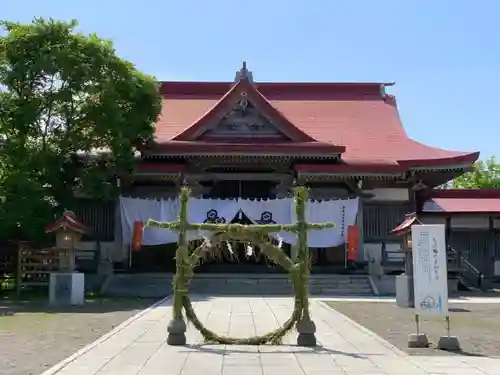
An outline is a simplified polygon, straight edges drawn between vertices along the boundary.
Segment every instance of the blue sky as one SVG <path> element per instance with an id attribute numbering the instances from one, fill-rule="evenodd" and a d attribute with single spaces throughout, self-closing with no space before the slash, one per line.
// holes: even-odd
<path id="1" fill-rule="evenodd" d="M 498 40 L 500 33 L 500 0 L 457 1 L 447 0 L 353 0 L 349 1 L 325 0 L 255 0 L 249 1 L 207 0 L 91 0 L 79 1 L 57 0 L 0 0 L 0 19 L 28 22 L 36 16 L 78 20 L 84 32 L 96 32 L 99 36 L 112 39 L 119 55 L 135 63 L 139 69 L 154 75 L 160 80 L 232 80 L 242 61 L 247 61 L 256 81 L 396 81 L 396 86 L 389 91 L 396 95 L 405 129 L 411 137 L 427 144 L 444 148 L 468 151 L 480 150 L 483 157 L 500 154 L 499 138 L 500 128 L 500 50 Z"/>

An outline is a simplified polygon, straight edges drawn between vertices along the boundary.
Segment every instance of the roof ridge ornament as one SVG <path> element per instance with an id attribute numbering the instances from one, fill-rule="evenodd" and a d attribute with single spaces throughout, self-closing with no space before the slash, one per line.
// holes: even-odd
<path id="1" fill-rule="evenodd" d="M 252 72 L 247 69 L 247 65 L 246 61 L 243 61 L 242 64 L 242 68 L 238 71 L 236 72 L 235 79 L 235 83 L 238 83 L 239 81 L 246 80 L 252 83 L 253 81 L 253 77 Z"/>

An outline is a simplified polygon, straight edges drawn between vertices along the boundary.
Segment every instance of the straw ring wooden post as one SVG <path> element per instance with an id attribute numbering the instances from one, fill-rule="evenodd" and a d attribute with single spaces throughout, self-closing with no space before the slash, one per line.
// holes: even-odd
<path id="1" fill-rule="evenodd" d="M 315 332 L 316 328 L 310 316 L 308 294 L 309 266 L 309 249 L 307 245 L 307 232 L 311 229 L 321 229 L 334 226 L 333 223 L 310 224 L 305 221 L 305 208 L 309 195 L 305 187 L 295 187 L 295 211 L 298 222 L 290 225 L 268 224 L 245 225 L 239 224 L 213 224 L 209 223 L 195 224 L 187 222 L 187 207 L 190 195 L 190 188 L 182 187 L 180 194 L 180 210 L 178 220 L 173 222 L 160 222 L 149 219 L 145 227 L 161 228 L 179 231 L 178 247 L 176 253 L 176 273 L 173 280 L 173 315 L 168 327 L 168 333 L 167 344 L 172 345 L 186 345 L 186 323 L 184 319 L 183 310 L 186 317 L 200 332 L 208 343 L 258 345 L 269 343 L 279 344 L 283 337 L 295 327 L 299 333 L 297 343 L 303 346 L 316 346 Z M 292 281 L 294 293 L 294 309 L 289 319 L 280 327 L 275 330 L 264 335 L 244 338 L 233 338 L 219 335 L 206 328 L 197 317 L 188 295 L 188 285 L 193 276 L 193 272 L 203 254 L 223 241 L 239 240 L 258 246 L 265 255 L 288 271 Z M 281 249 L 270 242 L 269 235 L 282 231 L 297 233 L 297 257 L 295 261 L 289 258 Z M 215 233 L 211 241 L 206 241 L 190 253 L 188 247 L 187 230 L 207 230 Z"/>

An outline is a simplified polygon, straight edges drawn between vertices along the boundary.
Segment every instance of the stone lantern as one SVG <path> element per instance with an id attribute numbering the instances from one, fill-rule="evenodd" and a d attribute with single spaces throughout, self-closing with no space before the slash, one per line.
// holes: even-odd
<path id="1" fill-rule="evenodd" d="M 396 276 L 396 302 L 398 306 L 405 307 L 414 307 L 414 293 L 413 270 L 413 257 L 412 250 L 413 246 L 411 228 L 415 224 L 421 224 L 415 213 L 407 214 L 404 221 L 389 233 L 399 237 L 401 241 L 401 249 L 404 253 L 404 272 L 402 275 Z"/>
<path id="2" fill-rule="evenodd" d="M 76 215 L 70 211 L 64 211 L 64 212 L 60 219 L 44 228 L 47 233 L 55 233 L 56 239 L 56 248 L 60 250 L 65 250 L 66 258 L 60 262 L 61 268 L 66 271 L 74 272 L 75 266 L 75 251 L 82 236 L 87 230 L 83 224 L 77 220 Z"/>
<path id="3" fill-rule="evenodd" d="M 60 219 L 44 228 L 47 233 L 54 233 L 56 237 L 56 243 L 55 248 L 60 251 L 61 256 L 59 262 L 60 268 L 60 272 L 51 273 L 49 285 L 49 300 L 51 304 L 82 305 L 84 300 L 84 274 L 75 271 L 75 252 L 82 235 L 87 231 L 85 225 L 78 221 L 75 214 L 70 211 L 65 211 Z"/>

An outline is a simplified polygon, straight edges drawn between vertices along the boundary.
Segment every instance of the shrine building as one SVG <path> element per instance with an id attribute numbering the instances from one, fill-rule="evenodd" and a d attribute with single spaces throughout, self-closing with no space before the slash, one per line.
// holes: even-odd
<path id="1" fill-rule="evenodd" d="M 312 201 L 326 201 L 358 198 L 358 204 L 355 221 L 358 231 L 358 245 L 357 262 L 361 267 L 369 261 L 371 247 L 396 241 L 389 232 L 402 223 L 406 214 L 423 210 L 424 203 L 432 199 L 433 189 L 468 171 L 479 156 L 478 152 L 450 151 L 426 145 L 409 138 L 401 122 L 395 97 L 386 91 L 393 83 L 378 82 L 366 83 L 326 83 L 256 82 L 244 63 L 233 80 L 225 82 L 160 82 L 160 92 L 163 98 L 163 108 L 157 123 L 154 142 L 141 149 L 133 182 L 123 186 L 123 196 L 146 200 L 173 199 L 184 183 L 191 188 L 193 197 L 212 199 L 257 199 L 266 200 L 290 197 L 296 184 L 309 187 Z M 102 249 L 114 263 L 138 272 L 173 271 L 175 243 L 143 247 L 132 254 L 120 235 L 120 211 L 115 203 L 105 207 L 88 201 L 76 213 L 82 220 L 95 228 L 95 237 L 88 240 L 100 239 Z M 311 248 L 316 266 L 330 272 L 345 267 L 345 245 L 329 248 Z M 249 270 L 258 266 L 257 261 L 240 262 L 239 267 Z M 228 271 L 223 262 L 212 266 L 212 271 Z M 225 218 L 231 221 L 250 220 L 243 215 L 237 218 Z"/>

